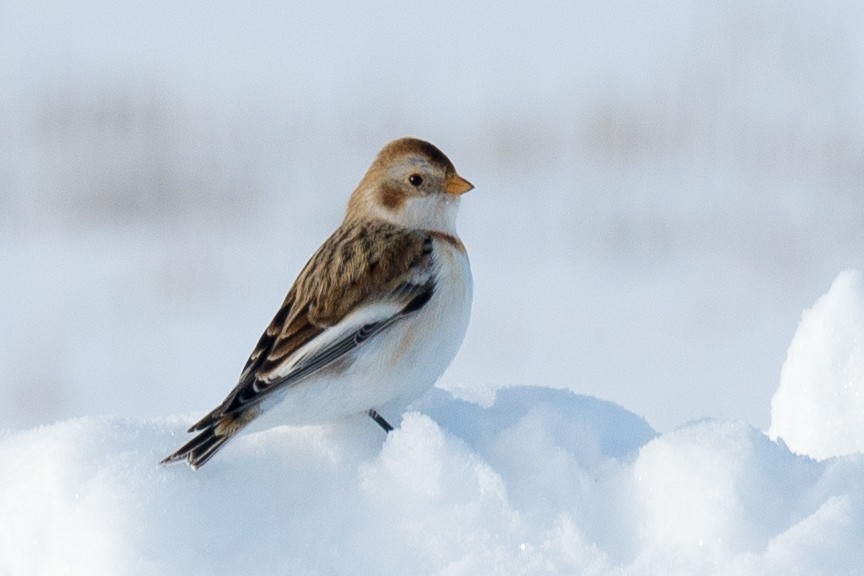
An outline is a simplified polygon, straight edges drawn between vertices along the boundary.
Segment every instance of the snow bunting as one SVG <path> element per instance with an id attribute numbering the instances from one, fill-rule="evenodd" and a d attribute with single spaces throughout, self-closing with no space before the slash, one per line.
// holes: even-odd
<path id="1" fill-rule="evenodd" d="M 188 430 L 199 434 L 164 460 L 163 464 L 185 459 L 196 470 L 241 430 L 261 430 L 281 424 L 323 423 L 348 415 L 367 412 L 386 432 L 393 429 L 382 415 L 389 409 L 400 412 L 435 383 L 454 357 L 467 329 L 472 298 L 472 280 L 467 252 L 454 229 L 460 196 L 474 187 L 459 175 L 451 162 L 436 146 L 417 139 L 405 138 L 388 143 L 379 153 L 350 198 L 343 223 L 312 256 L 288 292 L 283 303 L 252 352 L 235 387 L 221 404 Z"/>

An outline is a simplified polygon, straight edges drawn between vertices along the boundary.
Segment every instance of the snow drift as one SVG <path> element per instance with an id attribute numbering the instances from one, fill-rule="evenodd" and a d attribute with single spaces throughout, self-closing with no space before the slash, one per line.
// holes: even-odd
<path id="1" fill-rule="evenodd" d="M 805 314 L 790 351 L 774 405 L 772 433 L 782 439 L 808 429 L 818 441 L 793 441 L 800 452 L 847 454 L 820 461 L 792 453 L 784 444 L 741 422 L 704 420 L 658 436 L 642 418 L 608 402 L 542 387 L 501 389 L 488 407 L 460 400 L 439 389 L 427 394 L 388 437 L 364 416 L 324 427 L 280 428 L 238 439 L 198 473 L 183 466 L 159 467 L 157 461 L 174 447 L 188 417 L 145 422 L 84 418 L 2 436 L 0 445 L 0 574 L 211 574 L 215 573 L 310 574 L 858 574 L 864 562 L 861 535 L 864 531 L 864 458 L 854 444 L 818 434 L 823 421 L 842 421 L 847 437 L 861 438 L 862 420 L 853 401 L 823 402 L 806 418 L 795 417 L 816 400 L 862 386 L 859 359 L 862 327 L 860 274 L 843 273 L 826 296 Z"/>
<path id="2" fill-rule="evenodd" d="M 793 451 L 820 459 L 841 455 L 864 452 L 864 280 L 859 272 L 847 271 L 838 276 L 827 294 L 818 300 L 811 310 L 804 313 L 783 368 L 780 385 L 772 400 L 772 419 L 769 435 L 782 438 Z"/>

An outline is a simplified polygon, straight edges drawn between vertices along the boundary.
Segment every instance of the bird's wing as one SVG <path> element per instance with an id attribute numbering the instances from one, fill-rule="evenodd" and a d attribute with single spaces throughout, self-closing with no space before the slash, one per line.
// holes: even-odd
<path id="1" fill-rule="evenodd" d="M 208 428 L 226 415 L 239 414 L 249 407 L 256 405 L 275 390 L 299 384 L 307 377 L 350 356 L 351 352 L 404 316 L 421 308 L 429 301 L 435 289 L 435 267 L 432 255 L 433 241 L 431 235 L 418 231 L 405 229 L 381 222 L 343 224 L 316 252 L 299 275 L 280 308 L 247 361 L 238 383 L 222 404 L 190 428 L 190 432 Z"/>

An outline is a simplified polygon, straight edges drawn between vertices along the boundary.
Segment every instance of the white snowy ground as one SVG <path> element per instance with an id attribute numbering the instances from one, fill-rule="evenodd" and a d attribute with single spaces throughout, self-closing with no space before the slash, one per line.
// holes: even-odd
<path id="1" fill-rule="evenodd" d="M 531 386 L 501 390 L 489 408 L 455 399 L 440 389 L 427 394 L 388 437 L 364 416 L 328 427 L 282 428 L 241 438 L 197 473 L 180 464 L 165 469 L 155 463 L 178 443 L 188 418 L 136 421 L 111 418 L 82 418 L 0 436 L 0 574 L 138 574 L 183 575 L 227 573 L 294 574 L 603 574 L 854 575 L 864 566 L 864 420 L 864 281 L 858 272 L 845 272 L 803 318 L 790 350 L 772 408 L 772 439 L 743 422 L 703 420 L 657 436 L 642 418 L 613 404 L 566 391 Z"/>
<path id="2" fill-rule="evenodd" d="M 862 335 L 860 275 L 841 270 L 864 270 L 864 2 L 841 1 L 637 3 L 624 0 L 521 3 L 383 0 L 360 3 L 94 0 L 6 0 L 0 3 L 0 423 L 0 576 L 69 573 L 105 574 L 284 573 L 504 573 L 859 574 L 862 560 Z M 305 260 L 339 221 L 346 197 L 381 144 L 407 134 L 436 142 L 478 188 L 465 198 L 459 222 L 476 278 L 470 333 L 440 388 L 421 402 L 387 441 L 368 421 L 323 429 L 282 430 L 238 441 L 199 473 L 156 467 L 191 420 L 221 400 Z"/>

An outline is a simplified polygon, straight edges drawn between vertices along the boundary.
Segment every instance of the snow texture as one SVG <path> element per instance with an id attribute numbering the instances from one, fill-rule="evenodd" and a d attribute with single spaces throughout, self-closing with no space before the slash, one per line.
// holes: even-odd
<path id="1" fill-rule="evenodd" d="M 774 403 L 772 433 L 787 441 L 776 442 L 744 422 L 704 419 L 659 435 L 640 417 L 610 402 L 539 386 L 501 389 L 488 407 L 456 398 L 436 388 L 418 401 L 389 436 L 363 415 L 320 427 L 280 427 L 238 439 L 196 473 L 182 464 L 162 468 L 157 462 L 177 445 L 193 415 L 147 421 L 86 417 L 0 435 L 0 574 L 14 576 L 69 574 L 182 575 L 225 573 L 299 574 L 627 574 L 830 575 L 859 574 L 864 560 L 864 458 L 860 443 L 863 425 L 852 396 L 841 398 L 851 381 L 860 383 L 860 335 L 864 329 L 861 274 L 852 271 L 841 274 L 829 291 L 803 318 L 791 347 Z M 826 421 L 843 427 L 844 434 L 836 437 Z"/>
<path id="2" fill-rule="evenodd" d="M 835 280 L 829 292 L 817 301 L 812 308 L 804 313 L 797 331 L 788 351 L 788 356 L 782 371 L 780 385 L 772 400 L 770 437 L 783 439 L 793 452 L 821 459 L 848 454 L 864 452 L 864 280 L 858 271 L 846 271 Z"/>
<path id="3" fill-rule="evenodd" d="M 297 574 L 716 574 L 857 575 L 864 559 L 860 538 L 864 527 L 864 457 L 858 454 L 820 462 L 794 454 L 745 423 L 704 420 L 658 436 L 641 418 L 613 404 L 562 390 L 527 387 L 500 390 L 489 408 L 457 399 L 438 389 L 425 396 L 388 437 L 363 416 L 324 427 L 278 428 L 238 439 L 197 473 L 182 465 L 161 468 L 155 462 L 176 445 L 184 418 L 141 422 L 107 418 L 83 418 L 3 435 L 0 443 L 0 573 L 18 576 L 66 574 L 183 575 L 226 573 Z"/>

